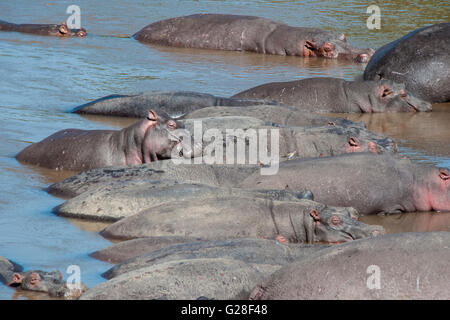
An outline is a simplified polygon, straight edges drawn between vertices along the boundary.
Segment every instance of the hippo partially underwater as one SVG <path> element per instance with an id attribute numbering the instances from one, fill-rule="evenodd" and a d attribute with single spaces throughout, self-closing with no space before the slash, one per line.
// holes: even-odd
<path id="1" fill-rule="evenodd" d="M 351 61 L 364 63 L 368 61 L 373 53 L 374 49 L 361 49 L 353 47 L 347 43 L 345 35 L 315 28 L 295 27 L 258 17 L 240 15 L 218 14 L 194 14 L 160 21 L 150 24 L 133 35 L 134 38 L 141 42 L 168 46 L 236 51 L 247 51 L 268 54 L 309 57 L 321 57 L 335 59 L 343 59 Z"/>

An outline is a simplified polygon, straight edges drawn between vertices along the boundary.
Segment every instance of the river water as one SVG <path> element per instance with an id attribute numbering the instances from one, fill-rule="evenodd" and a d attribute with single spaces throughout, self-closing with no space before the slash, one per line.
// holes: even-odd
<path id="1" fill-rule="evenodd" d="M 317 76 L 331 76 L 352 79 L 361 75 L 364 66 L 350 63 L 310 58 L 283 57 L 244 53 L 181 49 L 147 46 L 127 37 L 151 22 L 171 17 L 197 13 L 226 13 L 256 15 L 298 26 L 316 27 L 345 33 L 349 42 L 356 46 L 377 48 L 419 27 L 449 20 L 450 6 L 449 1 L 411 1 L 407 4 L 379 2 L 381 13 L 381 30 L 368 30 L 366 8 L 376 1 L 219 1 L 168 0 L 156 1 L 123 1 L 115 0 L 83 1 L 16 0 L 0 2 L 0 19 L 18 23 L 59 23 L 67 19 L 66 8 L 73 3 L 81 8 L 81 24 L 89 32 L 86 39 L 64 39 L 5 32 L 0 33 L 0 124 L 2 131 L 0 138 L 0 254 L 21 264 L 27 269 L 60 270 L 67 278 L 66 269 L 71 265 L 80 265 L 83 283 L 90 287 L 104 281 L 99 275 L 111 266 L 91 258 L 87 254 L 112 244 L 96 233 L 105 226 L 99 223 L 86 223 L 58 217 L 51 213 L 52 208 L 64 201 L 47 194 L 43 188 L 72 174 L 32 168 L 18 163 L 13 157 L 30 143 L 38 141 L 59 130 L 67 128 L 95 129 L 123 127 L 124 122 L 119 119 L 99 117 L 84 117 L 66 112 L 76 106 L 109 94 L 157 90 L 189 90 L 227 96 L 265 82 L 286 81 Z M 400 144 L 400 151 L 416 161 L 426 161 L 450 168 L 450 104 L 435 106 L 436 112 L 424 114 L 368 115 L 347 115 L 350 119 L 366 122 L 371 130 L 391 135 Z M 365 222 L 385 224 L 390 232 L 439 230 L 449 230 L 449 214 L 414 213 L 383 218 L 367 216 Z M 38 299 L 46 296 L 21 293 L 0 285 L 0 299 Z"/>

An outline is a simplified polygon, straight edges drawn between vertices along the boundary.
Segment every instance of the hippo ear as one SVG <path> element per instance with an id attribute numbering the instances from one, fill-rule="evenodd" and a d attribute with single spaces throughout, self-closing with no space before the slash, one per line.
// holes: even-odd
<path id="1" fill-rule="evenodd" d="M 155 111 L 151 109 L 151 110 L 148 111 L 147 119 L 151 121 L 158 121 L 158 119 L 157 115 Z"/>
<path id="2" fill-rule="evenodd" d="M 320 217 L 319 216 L 318 211 L 313 209 L 310 213 L 310 215 L 314 220 L 315 221 L 320 221 Z"/>
<path id="3" fill-rule="evenodd" d="M 358 140 L 354 137 L 350 137 L 348 141 L 348 144 L 353 147 L 357 147 L 361 145 L 360 144 Z"/>
<path id="4" fill-rule="evenodd" d="M 66 22 L 62 22 L 59 28 L 59 33 L 60 31 L 63 35 L 64 34 L 68 33 L 68 28 L 66 24 Z"/>
<path id="5" fill-rule="evenodd" d="M 449 170 L 444 169 L 440 169 L 439 172 L 439 177 L 443 180 L 445 181 L 450 179 L 450 175 L 448 171 Z"/>

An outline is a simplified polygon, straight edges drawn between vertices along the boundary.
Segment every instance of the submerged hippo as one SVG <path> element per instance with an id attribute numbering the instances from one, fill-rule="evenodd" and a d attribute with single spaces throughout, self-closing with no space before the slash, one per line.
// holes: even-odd
<path id="1" fill-rule="evenodd" d="M 387 112 L 432 111 L 431 104 L 415 97 L 409 92 L 405 90 L 405 86 L 388 80 L 366 81 L 349 81 L 342 79 L 327 77 L 320 77 L 318 78 L 310 78 L 287 82 L 277 82 L 264 84 L 236 94 L 231 98 L 248 99 L 264 99 L 278 102 L 282 104 L 293 106 L 302 111 L 319 112 L 358 113 Z"/>
<path id="2" fill-rule="evenodd" d="M 379 153 L 386 152 L 393 153 L 397 151 L 397 147 L 393 140 L 382 135 L 376 134 L 358 125 L 351 125 L 341 126 L 331 122 L 323 126 L 305 127 L 281 127 L 277 125 L 268 125 L 263 121 L 252 117 L 232 116 L 191 119 L 184 120 L 183 123 L 191 135 L 195 137 L 195 128 L 203 130 L 204 157 L 207 155 L 221 160 L 220 153 L 223 153 L 223 162 L 236 163 L 241 155 L 246 155 L 252 147 L 257 150 L 258 141 L 263 135 L 267 135 L 267 141 L 272 141 L 273 136 L 279 135 L 273 142 L 277 142 L 276 149 L 272 149 L 272 142 L 268 144 L 267 148 L 270 153 L 274 150 L 280 155 L 280 160 L 296 158 L 331 156 L 355 152 L 370 152 Z M 223 148 L 218 146 L 219 139 L 223 139 Z M 233 149 L 237 149 L 245 150 L 245 153 L 239 153 Z M 210 139 L 209 133 L 214 136 L 214 140 Z"/>
<path id="3" fill-rule="evenodd" d="M 38 270 L 26 271 L 25 273 L 20 266 L 0 256 L 0 281 L 11 287 L 29 291 L 34 291 L 47 293 L 51 296 L 56 297 L 62 297 L 71 299 L 79 297 L 87 288 L 81 284 L 77 285 L 73 284 L 68 285 L 63 279 L 62 274 L 58 271 L 53 271 L 49 272 Z"/>
<path id="4" fill-rule="evenodd" d="M 167 202 L 157 206 L 151 207 L 139 213 L 116 222 L 103 230 L 101 234 L 108 238 L 128 239 L 155 236 L 186 236 L 198 238 L 205 240 L 220 240 L 236 238 L 254 238 L 277 239 L 281 241 L 313 243 L 318 242 L 333 243 L 351 241 L 355 239 L 374 236 L 384 233 L 384 229 L 379 226 L 373 226 L 362 223 L 357 220 L 359 214 L 352 208 L 346 208 L 330 207 L 311 200 L 303 199 L 296 201 L 278 201 L 274 200 L 234 196 L 230 197 L 225 196 L 206 199 L 200 201 L 196 200 Z"/>
<path id="5" fill-rule="evenodd" d="M 183 116 L 188 113 L 202 108 L 214 106 L 245 106 L 262 104 L 263 103 L 270 104 L 270 102 L 265 102 L 247 99 L 233 99 L 215 96 L 203 93 L 184 91 L 177 91 L 173 92 L 147 92 L 131 95 L 110 95 L 93 101 L 75 108 L 73 112 L 81 114 L 94 114 L 112 116 L 139 117 L 144 117 L 150 108 L 159 114 L 165 114 L 173 118 L 178 118 Z"/>
<path id="6" fill-rule="evenodd" d="M 256 286 L 250 295 L 250 299 L 261 300 L 333 300 L 337 299 L 346 300 L 352 299 L 401 300 L 433 299 L 440 300 L 450 300 L 450 246 L 450 232 L 425 232 L 423 233 L 405 233 L 381 236 L 374 239 L 362 239 L 326 248 L 310 255 L 307 259 L 294 262 L 280 269 Z"/>
<path id="7" fill-rule="evenodd" d="M 86 37 L 86 31 L 84 28 L 76 29 L 69 29 L 66 23 L 62 22 L 60 25 L 54 24 L 15 24 L 0 20 L 0 31 L 11 31 L 41 35 L 63 37 L 69 37 L 73 36 L 80 37 Z"/>
<path id="8" fill-rule="evenodd" d="M 387 44 L 377 50 L 367 65 L 364 74 L 364 79 L 369 80 L 384 79 L 388 79 L 405 84 L 408 91 L 412 92 L 415 96 L 432 103 L 446 102 L 450 100 L 450 23 L 441 23 L 415 30 L 401 38 Z"/>
<path id="9" fill-rule="evenodd" d="M 241 183 L 241 187 L 264 189 L 283 189 L 302 190 L 307 187 L 313 194 L 316 201 L 332 206 L 353 207 L 361 214 L 391 213 L 421 211 L 450 211 L 450 173 L 448 169 L 420 163 L 413 163 L 407 159 L 402 159 L 388 155 L 380 155 L 368 153 L 359 153 L 329 157 L 309 159 L 297 159 L 281 163 L 277 174 L 263 176 L 258 173 L 251 175 Z"/>
<path id="10" fill-rule="evenodd" d="M 361 49 L 350 46 L 346 41 L 345 35 L 315 28 L 294 27 L 266 19 L 252 16 L 217 14 L 195 14 L 187 16 L 173 18 L 152 23 L 132 36 L 139 41 L 154 44 L 179 47 L 237 51 L 249 51 L 258 53 L 307 57 L 315 56 L 319 57 L 344 59 L 356 62 L 367 62 L 373 53 L 374 49 Z"/>
<path id="11" fill-rule="evenodd" d="M 37 143 L 32 144 L 23 150 L 16 156 L 17 160 L 27 163 L 58 170 L 84 170 L 101 167 L 119 165 L 134 165 L 156 161 L 160 158 L 169 158 L 174 150 L 185 152 L 184 156 L 189 157 L 194 155 L 188 144 L 184 144 L 170 131 L 175 131 L 178 126 L 177 121 L 159 118 L 154 111 L 149 110 L 147 117 L 122 130 L 89 130 L 69 129 L 60 131 Z"/>

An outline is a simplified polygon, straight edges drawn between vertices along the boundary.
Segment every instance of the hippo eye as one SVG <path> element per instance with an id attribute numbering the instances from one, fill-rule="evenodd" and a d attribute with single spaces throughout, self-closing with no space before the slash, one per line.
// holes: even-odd
<path id="1" fill-rule="evenodd" d="M 407 94 L 405 90 L 400 90 L 402 91 L 399 91 L 398 95 L 402 98 L 406 98 L 407 96 Z"/>
<path id="2" fill-rule="evenodd" d="M 341 222 L 340 218 L 336 216 L 332 216 L 330 219 L 330 223 L 334 225 L 338 225 L 342 223 Z"/>
<path id="3" fill-rule="evenodd" d="M 167 123 L 168 128 L 174 130 L 172 129 L 176 129 L 177 127 L 177 125 L 175 121 L 171 120 L 170 119 Z"/>

